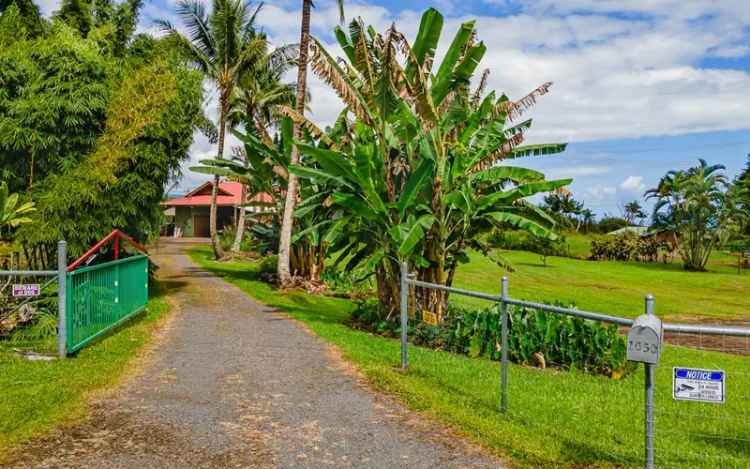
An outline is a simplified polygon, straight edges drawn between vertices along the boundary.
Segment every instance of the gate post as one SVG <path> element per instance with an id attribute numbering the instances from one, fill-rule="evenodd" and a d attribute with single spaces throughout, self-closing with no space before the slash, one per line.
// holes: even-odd
<path id="1" fill-rule="evenodd" d="M 654 464 L 655 444 L 654 446 L 655 432 L 654 401 L 655 387 L 655 364 L 648 363 L 644 363 L 645 375 L 645 465 L 646 469 L 654 469 Z M 651 294 L 647 294 L 645 301 L 645 315 L 654 315 L 654 298 Z"/>
<path id="2" fill-rule="evenodd" d="M 403 371 L 406 371 L 408 366 L 408 348 L 407 338 L 408 326 L 408 285 L 407 281 L 408 271 L 408 263 L 404 260 L 400 265 L 401 269 L 400 276 L 400 309 L 401 331 L 401 367 Z"/>
<path id="3" fill-rule="evenodd" d="M 501 282 L 501 403 L 500 408 L 503 413 L 507 412 L 508 404 L 508 305 L 506 301 L 509 297 L 508 288 L 508 277 L 503 275 Z"/>
<path id="4" fill-rule="evenodd" d="M 66 308 L 67 304 L 66 291 L 67 269 L 67 246 L 65 241 L 62 240 L 58 242 L 58 329 L 57 346 L 59 358 L 64 359 L 67 355 L 67 329 Z"/>

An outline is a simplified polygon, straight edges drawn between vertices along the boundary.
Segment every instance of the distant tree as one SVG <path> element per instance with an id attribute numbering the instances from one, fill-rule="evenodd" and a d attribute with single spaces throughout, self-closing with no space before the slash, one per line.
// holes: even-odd
<path id="1" fill-rule="evenodd" d="M 609 214 L 605 214 L 599 221 L 597 224 L 597 231 L 605 234 L 620 229 L 629 225 L 627 221 L 623 218 L 615 216 Z"/>
<path id="2" fill-rule="evenodd" d="M 735 218 L 733 197 L 728 195 L 730 185 L 722 170 L 726 168 L 722 165 L 709 165 L 702 158 L 697 166 L 684 170 L 674 170 L 667 173 L 659 182 L 658 186 L 649 190 L 644 194 L 647 198 L 656 200 L 653 215 L 653 223 L 655 227 L 676 232 L 678 239 L 678 249 L 683 261 L 685 269 L 703 271 L 714 248 L 719 245 Z"/>
<path id="3" fill-rule="evenodd" d="M 574 199 L 572 195 L 566 191 L 562 192 L 554 192 L 544 197 L 543 202 L 545 208 L 554 215 L 560 224 L 569 228 L 574 228 L 578 231 L 583 221 L 579 218 L 585 204 Z"/>
<path id="4" fill-rule="evenodd" d="M 636 223 L 640 224 L 647 216 L 639 202 L 635 200 L 627 203 L 623 206 L 623 218 L 627 221 L 629 225 L 635 225 Z"/>
<path id="5" fill-rule="evenodd" d="M 593 228 L 596 222 L 596 217 L 593 211 L 587 208 L 583 208 L 580 213 L 581 226 L 585 233 L 590 232 Z"/>
<path id="6" fill-rule="evenodd" d="M 734 184 L 737 198 L 737 202 L 742 209 L 746 211 L 750 211 L 750 154 L 748 154 L 746 167 L 737 177 Z M 745 236 L 750 236 L 750 223 L 745 225 L 744 232 Z"/>

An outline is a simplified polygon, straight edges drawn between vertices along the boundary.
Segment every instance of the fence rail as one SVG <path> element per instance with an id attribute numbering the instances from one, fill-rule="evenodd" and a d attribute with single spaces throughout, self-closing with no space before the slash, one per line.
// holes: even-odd
<path id="1" fill-rule="evenodd" d="M 79 269 L 68 273 L 67 300 L 67 352 L 71 353 L 79 350 L 98 337 L 143 310 L 148 300 L 148 257 L 143 255 L 128 258 Z"/>
<path id="2" fill-rule="evenodd" d="M 655 467 L 682 467 L 698 465 L 705 467 L 750 467 L 750 375 L 748 363 L 743 362 L 732 372 L 738 384 L 733 388 L 734 396 L 733 405 L 702 403 L 686 403 L 672 399 L 673 389 L 668 392 L 664 385 L 672 380 L 673 368 L 644 362 L 642 402 L 631 402 L 635 406 L 640 406 L 643 417 L 643 466 L 649 469 Z M 406 264 L 401 265 L 401 363 L 404 370 L 408 368 L 408 342 L 409 292 L 411 288 L 426 288 L 485 300 L 500 305 L 501 353 L 500 378 L 500 411 L 507 414 L 509 407 L 508 307 L 514 306 L 612 324 L 632 329 L 636 321 L 629 318 L 515 299 L 509 296 L 507 278 L 502 279 L 500 296 L 421 281 L 409 272 Z M 665 331 L 672 335 L 693 334 L 698 335 L 699 341 L 690 348 L 690 353 L 681 357 L 681 364 L 697 368 L 721 368 L 717 358 L 721 351 L 744 352 L 750 356 L 750 328 L 729 327 L 710 325 L 662 323 L 661 327 L 659 348 L 661 352 Z M 676 436 L 678 440 L 688 442 L 672 449 L 661 443 L 659 437 Z M 703 335 L 721 341 L 720 352 L 703 347 Z M 645 314 L 654 317 L 654 298 L 649 294 L 645 300 Z M 711 448 L 729 449 L 729 457 L 718 456 L 711 453 Z M 657 430 L 656 416 L 669 420 L 670 424 Z M 628 458 L 621 455 L 611 455 L 614 462 L 628 464 Z M 727 346 L 727 338 L 746 343 L 737 345 L 732 349 Z M 692 427 L 684 428 L 672 423 L 690 420 Z M 625 401 L 632 401 L 633 388 L 621 391 L 631 397 Z M 685 451 L 693 441 L 695 449 Z M 685 411 L 684 405 L 697 405 Z M 626 410 L 637 415 L 636 408 Z M 743 459 L 748 465 L 738 466 Z"/>

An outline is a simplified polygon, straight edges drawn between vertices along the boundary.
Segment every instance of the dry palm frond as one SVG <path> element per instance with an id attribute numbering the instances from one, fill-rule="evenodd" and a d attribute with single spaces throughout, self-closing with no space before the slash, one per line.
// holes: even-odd
<path id="1" fill-rule="evenodd" d="M 312 49 L 311 67 L 314 73 L 333 88 L 353 113 L 367 124 L 372 124 L 371 116 L 364 99 L 352 84 L 350 79 L 336 62 L 325 50 L 318 40 L 313 38 Z M 352 70 L 348 68 L 348 72 L 351 74 Z"/>
<path id="2" fill-rule="evenodd" d="M 511 121 L 519 117 L 527 110 L 534 106 L 536 102 L 536 97 L 541 96 L 547 93 L 552 85 L 552 82 L 548 82 L 543 84 L 519 100 L 513 102 L 509 101 L 505 101 L 499 104 L 497 112 L 506 114 Z"/>
<path id="3" fill-rule="evenodd" d="M 481 160 L 469 171 L 473 173 L 484 170 L 492 166 L 498 162 L 504 159 L 504 157 L 512 152 L 514 148 L 521 144 L 524 140 L 524 136 L 522 132 L 519 132 L 506 140 L 501 146 Z"/>
<path id="4" fill-rule="evenodd" d="M 472 109 L 477 109 L 480 103 L 482 94 L 483 94 L 490 74 L 490 69 L 485 69 L 482 74 L 480 81 L 472 97 L 471 102 Z"/>
<path id="5" fill-rule="evenodd" d="M 276 113 L 282 116 L 290 118 L 294 123 L 308 131 L 313 137 L 318 139 L 333 149 L 336 149 L 336 144 L 319 128 L 314 123 L 298 112 L 290 107 L 286 106 L 278 106 L 274 109 Z"/>

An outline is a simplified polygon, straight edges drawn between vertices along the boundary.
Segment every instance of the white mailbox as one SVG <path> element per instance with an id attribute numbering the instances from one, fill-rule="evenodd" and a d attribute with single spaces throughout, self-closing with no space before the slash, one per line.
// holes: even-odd
<path id="1" fill-rule="evenodd" d="M 652 364 L 658 363 L 661 351 L 662 333 L 662 324 L 660 319 L 654 315 L 640 315 L 635 321 L 628 334 L 627 355 L 627 360 Z"/>

